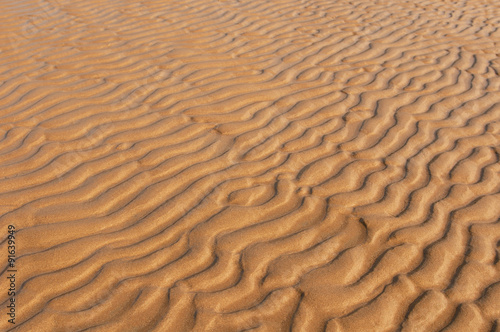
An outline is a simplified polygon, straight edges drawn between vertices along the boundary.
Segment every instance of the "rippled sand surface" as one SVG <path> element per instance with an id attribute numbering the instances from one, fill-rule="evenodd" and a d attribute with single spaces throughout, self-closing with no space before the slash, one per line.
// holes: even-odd
<path id="1" fill-rule="evenodd" d="M 16 331 L 353 331 L 500 331 L 500 3 L 492 0 L 441 1 L 193 0 L 98 1 L 94 0 L 0 0 L 0 212 L 2 281 L 0 291 L 2 332 L 15 326 L 7 322 L 7 226 L 16 226 Z"/>

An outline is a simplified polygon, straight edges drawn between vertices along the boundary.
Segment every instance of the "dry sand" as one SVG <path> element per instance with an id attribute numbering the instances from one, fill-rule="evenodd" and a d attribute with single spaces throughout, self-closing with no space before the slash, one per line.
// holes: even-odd
<path id="1" fill-rule="evenodd" d="M 112 1 L 84 0 L 0 0 L 0 212 L 2 273 L 0 330 L 25 331 L 398 331 L 500 331 L 500 144 L 500 4 L 492 0 L 451 1 L 181 0 Z M 15 226 L 15 296 L 8 296 L 7 225 Z M 8 322 L 10 298 L 15 297 L 15 325 Z"/>

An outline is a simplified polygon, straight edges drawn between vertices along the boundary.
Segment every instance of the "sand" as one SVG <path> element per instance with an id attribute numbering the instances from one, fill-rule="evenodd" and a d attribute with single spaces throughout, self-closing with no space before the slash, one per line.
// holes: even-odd
<path id="1" fill-rule="evenodd" d="M 190 0 L 101 1 L 93 0 L 0 0 L 0 218 L 1 238 L 0 331 L 379 331 L 500 331 L 500 4 L 494 0 L 442 1 Z M 9 235 L 16 254 L 8 265 Z M 15 295 L 7 294 L 13 282 Z"/>

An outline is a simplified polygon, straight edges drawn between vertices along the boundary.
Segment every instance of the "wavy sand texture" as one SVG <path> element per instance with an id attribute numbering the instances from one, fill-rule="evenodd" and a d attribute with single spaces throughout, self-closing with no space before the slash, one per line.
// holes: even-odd
<path id="1" fill-rule="evenodd" d="M 189 0 L 104 1 L 90 0 L 0 0 L 0 210 L 2 273 L 0 300 L 4 309 L 7 303 L 6 257 L 8 224 L 17 226 L 17 331 L 500 331 L 500 75 L 500 3 L 492 0 L 455 1 Z M 3 309 L 0 329 L 11 329 Z"/>

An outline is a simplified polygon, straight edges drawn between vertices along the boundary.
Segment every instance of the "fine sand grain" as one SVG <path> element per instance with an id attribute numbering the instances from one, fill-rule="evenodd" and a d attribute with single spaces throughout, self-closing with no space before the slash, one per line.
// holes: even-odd
<path id="1" fill-rule="evenodd" d="M 48 331 L 297 331 L 500 331 L 500 4 L 495 0 L 448 1 L 340 0 L 0 0 L 0 185 L 1 331 Z M 8 224 L 15 226 L 15 326 L 9 320 Z"/>

